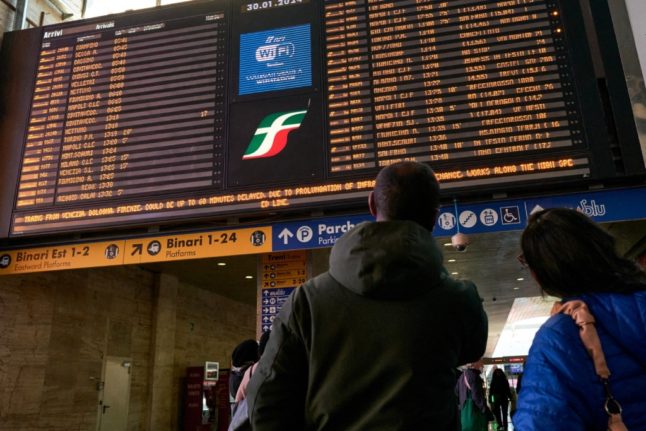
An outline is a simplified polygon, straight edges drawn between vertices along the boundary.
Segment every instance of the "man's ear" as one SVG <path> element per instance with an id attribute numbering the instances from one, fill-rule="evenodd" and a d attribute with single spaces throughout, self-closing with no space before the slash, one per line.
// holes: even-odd
<path id="1" fill-rule="evenodd" d="M 368 198 L 368 202 L 370 213 L 375 217 L 377 216 L 377 212 L 375 200 L 374 193 L 375 192 L 371 191 Z"/>

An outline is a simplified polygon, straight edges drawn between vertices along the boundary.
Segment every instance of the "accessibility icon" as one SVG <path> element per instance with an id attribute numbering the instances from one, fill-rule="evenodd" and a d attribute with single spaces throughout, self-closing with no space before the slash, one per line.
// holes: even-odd
<path id="1" fill-rule="evenodd" d="M 441 214 L 440 215 L 437 222 L 442 230 L 450 230 L 454 228 L 456 224 L 456 218 L 453 213 L 447 212 L 445 212 Z"/>
<path id="2" fill-rule="evenodd" d="M 495 225 L 498 221 L 498 215 L 496 211 L 490 208 L 485 208 L 487 209 L 482 210 L 480 214 L 480 222 L 486 226 L 491 226 Z"/>
<path id="3" fill-rule="evenodd" d="M 503 225 L 517 224 L 521 224 L 520 217 L 520 212 L 518 206 L 508 206 L 500 208 L 500 215 Z"/>

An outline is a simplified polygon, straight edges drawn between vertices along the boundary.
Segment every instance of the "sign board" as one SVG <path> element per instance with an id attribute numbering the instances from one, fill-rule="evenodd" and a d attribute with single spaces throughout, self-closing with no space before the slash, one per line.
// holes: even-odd
<path id="1" fill-rule="evenodd" d="M 262 333 L 270 330 L 274 320 L 285 302 L 293 291 L 308 279 L 307 253 L 303 251 L 293 251 L 267 254 L 261 255 L 258 271 L 258 280 L 260 288 L 260 326 Z"/>
<path id="2" fill-rule="evenodd" d="M 126 252 L 124 256 L 124 263 L 129 264 L 205 258 L 259 253 L 271 251 L 271 227 L 250 228 L 214 231 L 131 240 L 126 241 Z"/>
<path id="3" fill-rule="evenodd" d="M 597 222 L 611 222 L 642 219 L 646 217 L 646 188 L 640 188 L 604 191 L 594 191 L 556 196 L 496 201 L 480 204 L 471 204 L 448 206 L 442 206 L 434 233 L 438 236 L 449 236 L 457 233 L 459 223 L 459 231 L 466 234 L 473 233 L 485 233 L 524 229 L 531 214 L 538 210 L 558 207 L 575 209 L 587 215 Z"/>
<path id="4" fill-rule="evenodd" d="M 105 230 L 111 227 L 158 225 L 176 220 L 221 218 L 335 207 L 355 208 L 366 198 L 377 172 L 384 166 L 407 159 L 431 164 L 451 195 L 494 190 L 507 191 L 581 184 L 625 175 L 615 169 L 608 130 L 587 44 L 582 9 L 572 0 L 524 0 L 488 1 L 465 7 L 468 2 L 291 1 L 210 0 L 183 3 L 8 33 L 3 40 L 0 83 L 22 91 L 2 91 L 0 131 L 0 238 Z M 639 142 L 617 140 L 618 157 L 639 149 Z M 627 174 L 644 174 L 643 162 Z"/>
<path id="5" fill-rule="evenodd" d="M 322 218 L 256 227 L 207 231 L 184 234 L 146 237 L 18 249 L 0 250 L 0 275 L 157 262 L 162 262 L 248 254 L 265 253 L 259 271 L 260 288 L 283 289 L 282 293 L 277 291 L 272 294 L 286 297 L 294 286 L 298 286 L 306 276 L 305 257 L 299 250 L 332 247 L 341 236 L 359 223 L 374 220 L 371 215 L 359 215 Z M 576 209 L 598 222 L 613 222 L 646 219 L 646 187 L 628 189 L 593 191 L 555 196 L 490 201 L 486 203 L 449 205 L 441 207 L 434 233 L 436 237 L 451 236 L 459 231 L 463 233 L 490 233 L 524 229 L 531 213 L 543 209 L 559 207 Z"/>
<path id="6" fill-rule="evenodd" d="M 27 273 L 96 267 L 104 267 L 124 264 L 125 241 L 120 240 L 102 242 L 42 247 L 16 250 L 0 251 L 0 275 Z"/>
<path id="7" fill-rule="evenodd" d="M 273 251 L 332 247 L 341 236 L 358 224 L 365 221 L 374 221 L 374 217 L 367 215 L 360 215 L 356 216 L 324 218 L 299 222 L 279 223 L 273 226 Z"/>
<path id="8" fill-rule="evenodd" d="M 56 246 L 0 251 L 0 275 L 4 275 L 47 271 L 157 262 L 161 262 L 269 252 L 272 250 L 272 242 L 271 227 L 247 228 L 198 232 L 190 234 L 156 236 L 134 239 L 93 242 Z"/>

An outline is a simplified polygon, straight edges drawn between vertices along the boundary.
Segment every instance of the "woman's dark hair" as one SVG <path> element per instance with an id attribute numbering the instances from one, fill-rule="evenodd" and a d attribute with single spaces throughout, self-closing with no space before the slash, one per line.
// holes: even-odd
<path id="1" fill-rule="evenodd" d="M 496 393 L 507 392 L 509 387 L 509 385 L 507 377 L 503 370 L 498 368 L 493 371 L 492 378 L 490 386 L 490 392 Z"/>
<path id="2" fill-rule="evenodd" d="M 545 293 L 561 298 L 593 292 L 629 293 L 646 289 L 646 274 L 633 262 L 619 256 L 615 249 L 615 239 L 607 232 L 580 212 L 569 209 L 548 209 L 533 214 L 530 218 L 527 227 L 522 234 L 521 243 L 524 259 Z"/>

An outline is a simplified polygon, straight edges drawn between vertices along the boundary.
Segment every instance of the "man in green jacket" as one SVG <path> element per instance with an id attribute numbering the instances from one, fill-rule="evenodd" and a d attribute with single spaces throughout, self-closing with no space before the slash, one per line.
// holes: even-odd
<path id="1" fill-rule="evenodd" d="M 457 403 L 454 392 L 456 367 L 479 359 L 485 351 L 487 336 L 487 318 L 473 282 L 452 280 L 442 264 L 442 256 L 431 233 L 436 221 L 439 205 L 439 184 L 428 165 L 412 162 L 403 162 L 384 168 L 378 175 L 375 187 L 369 198 L 369 208 L 378 221 L 359 224 L 337 241 L 331 252 L 329 271 L 308 281 L 293 293 L 274 322 L 272 336 L 249 386 L 247 401 L 253 430 L 323 430 L 338 431 L 361 430 L 415 430 L 458 430 Z"/>

